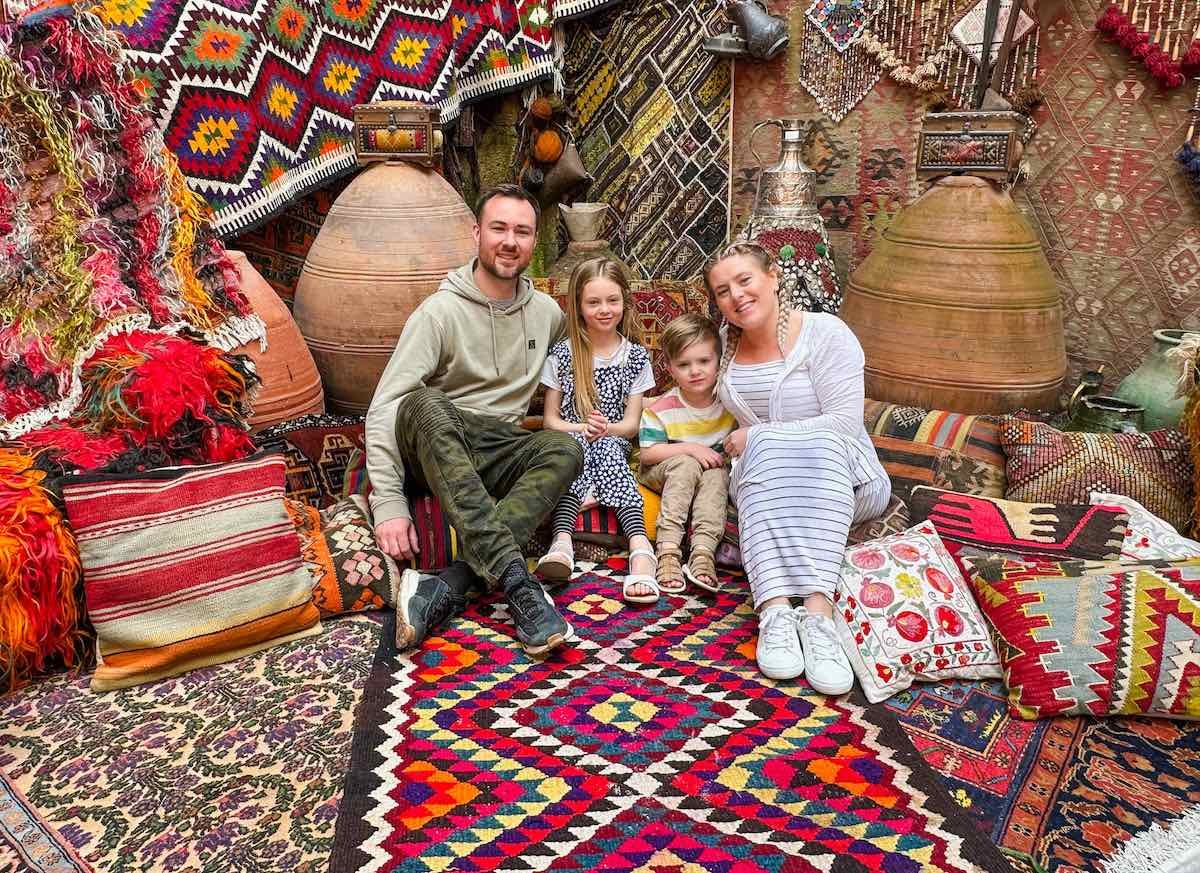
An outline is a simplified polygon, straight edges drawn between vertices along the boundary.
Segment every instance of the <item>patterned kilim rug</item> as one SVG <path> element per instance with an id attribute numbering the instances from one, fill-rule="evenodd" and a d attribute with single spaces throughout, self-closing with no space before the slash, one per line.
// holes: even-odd
<path id="1" fill-rule="evenodd" d="M 355 166 L 350 124 L 354 105 L 380 99 L 416 100 L 441 107 L 443 121 L 454 119 L 463 103 L 547 77 L 554 73 L 553 0 L 455 0 L 446 2 L 373 0 L 103 0 L 98 10 L 107 24 L 125 36 L 138 81 L 192 189 L 204 196 L 215 211 L 214 228 L 226 238 L 269 217 L 297 196 L 322 185 Z M 612 0 L 570 0 L 564 8 L 574 16 L 601 7 Z"/>
<path id="2" fill-rule="evenodd" d="M 56 676 L 0 698 L 0 870 L 66 873 L 95 869 L 107 873 L 148 870 L 256 873 L 324 870 L 327 865 L 350 748 L 352 718 L 380 639 L 379 613 L 328 621 L 323 634 L 177 678 L 115 692 L 92 693 L 86 677 Z"/>
<path id="3" fill-rule="evenodd" d="M 645 278 L 686 279 L 698 274 L 705 260 L 719 248 L 727 233 L 729 169 L 730 63 L 705 53 L 701 47 L 706 27 L 719 28 L 722 4 L 719 0 L 645 0 L 620 4 L 569 29 L 564 59 L 564 79 L 574 94 L 581 157 L 595 179 L 586 199 L 612 204 L 624 227 L 624 240 L 613 239 L 615 252 Z"/>
<path id="4" fill-rule="evenodd" d="M 919 752 L 940 774 L 952 796 L 1008 856 L 1014 869 L 1031 873 L 1071 873 L 1101 870 L 1133 837 L 1170 824 L 1200 804 L 1200 724 L 1182 721 L 1124 718 L 1096 719 L 1062 718 L 1032 722 L 1009 717 L 1003 686 L 998 682 L 947 682 L 920 686 L 893 697 L 885 706 L 897 716 Z"/>
<path id="5" fill-rule="evenodd" d="M 649 607 L 627 607 L 617 597 L 618 578 L 606 568 L 589 568 L 558 599 L 582 640 L 543 663 L 528 659 L 513 642 L 505 607 L 494 599 L 483 601 L 412 655 L 396 659 L 384 639 L 355 722 L 355 747 L 339 818 L 331 869 L 334 873 L 569 869 L 617 871 L 979 871 L 1005 873 L 1008 864 L 935 781 L 885 708 L 864 706 L 860 697 L 833 699 L 813 694 L 804 683 L 775 684 L 760 677 L 753 662 L 754 624 L 743 583 L 713 599 L 671 598 Z"/>

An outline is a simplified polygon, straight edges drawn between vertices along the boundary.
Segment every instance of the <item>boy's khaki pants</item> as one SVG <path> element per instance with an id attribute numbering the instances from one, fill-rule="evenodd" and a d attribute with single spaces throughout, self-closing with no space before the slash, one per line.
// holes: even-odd
<path id="1" fill-rule="evenodd" d="M 681 546 L 686 529 L 690 509 L 692 521 L 691 549 L 712 555 L 723 536 L 727 511 L 729 472 L 727 466 L 704 470 L 696 459 L 688 455 L 677 455 L 649 468 L 642 467 L 640 478 L 645 486 L 660 493 L 662 497 L 656 536 L 659 549 Z"/>

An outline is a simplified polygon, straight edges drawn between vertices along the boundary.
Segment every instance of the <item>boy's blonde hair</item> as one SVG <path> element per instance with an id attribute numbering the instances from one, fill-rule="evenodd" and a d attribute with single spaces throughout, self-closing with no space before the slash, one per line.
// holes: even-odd
<path id="1" fill-rule="evenodd" d="M 622 293 L 623 314 L 617 330 L 631 342 L 641 343 L 640 332 L 632 300 L 629 279 L 623 264 L 609 257 L 596 257 L 584 261 L 577 265 L 572 273 L 569 285 L 567 312 L 567 336 L 572 358 L 573 375 L 575 384 L 575 409 L 581 420 L 585 420 L 598 403 L 594 378 L 593 351 L 584 322 L 580 297 L 587 283 L 596 278 L 604 278 L 619 286 Z"/>
<path id="2" fill-rule="evenodd" d="M 689 312 L 673 320 L 666 328 L 661 337 L 661 347 L 668 360 L 672 362 L 678 359 L 687 347 L 700 340 L 711 340 L 719 356 L 721 348 L 720 337 L 717 327 L 711 319 L 698 313 Z"/>

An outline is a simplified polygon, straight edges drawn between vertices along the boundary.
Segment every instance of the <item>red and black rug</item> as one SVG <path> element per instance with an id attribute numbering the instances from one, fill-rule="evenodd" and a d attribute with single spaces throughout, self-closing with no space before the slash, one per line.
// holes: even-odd
<path id="1" fill-rule="evenodd" d="M 803 682 L 775 683 L 760 676 L 753 661 L 756 627 L 744 583 L 735 579 L 731 593 L 712 598 L 670 597 L 651 607 L 631 607 L 618 599 L 619 574 L 600 566 L 574 580 L 557 598 L 581 639 L 545 662 L 528 658 L 514 642 L 504 602 L 486 599 L 416 652 L 395 658 L 386 629 L 356 721 L 352 763 L 339 813 L 331 871 L 507 871 L 592 869 L 608 871 L 912 871 L 981 871 L 1007 873 L 1009 864 L 947 794 L 884 706 L 869 707 L 857 694 L 831 699 L 815 693 Z"/>

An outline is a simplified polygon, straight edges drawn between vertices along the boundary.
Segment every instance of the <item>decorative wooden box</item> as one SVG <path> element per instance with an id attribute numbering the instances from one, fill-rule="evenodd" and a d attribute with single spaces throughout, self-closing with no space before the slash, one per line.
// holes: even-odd
<path id="1" fill-rule="evenodd" d="M 917 178 L 924 179 L 955 173 L 966 173 L 1007 182 L 1015 176 L 1023 150 L 1023 137 L 1028 121 L 1027 117 L 1015 111 L 976 111 L 964 112 L 930 113 L 924 117 L 917 150 Z"/>
<path id="2" fill-rule="evenodd" d="M 382 101 L 373 103 L 356 105 L 354 109 L 354 139 L 358 164 L 382 161 L 405 161 L 432 167 L 441 160 L 442 134 L 439 128 L 439 110 L 421 103 L 405 101 Z"/>

